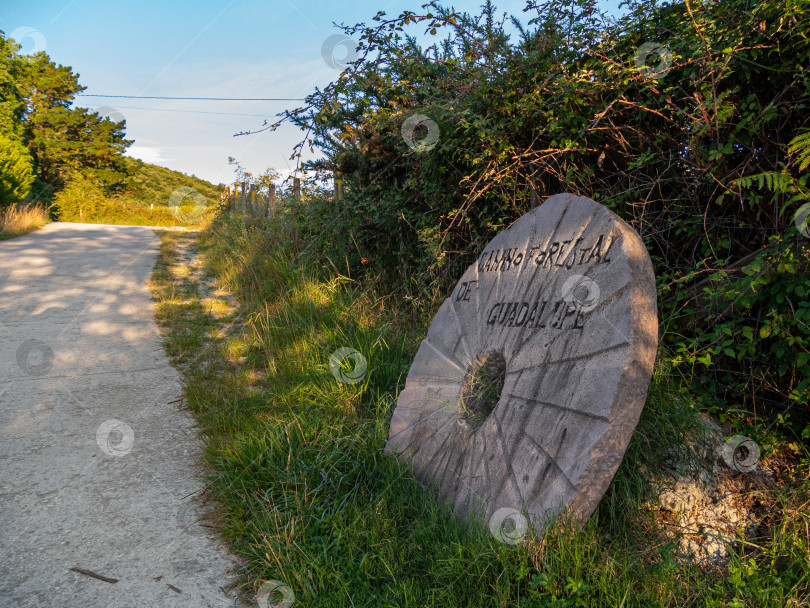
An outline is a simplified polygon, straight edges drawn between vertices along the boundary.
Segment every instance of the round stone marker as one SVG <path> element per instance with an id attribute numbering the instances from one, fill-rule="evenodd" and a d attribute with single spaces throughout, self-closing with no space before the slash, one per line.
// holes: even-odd
<path id="1" fill-rule="evenodd" d="M 462 517 L 471 516 L 486 524 L 494 514 L 507 510 L 523 515 L 538 528 L 568 507 L 584 518 L 592 514 L 620 464 L 644 404 L 655 358 L 658 333 L 655 280 L 649 256 L 637 232 L 607 208 L 587 198 L 562 193 L 551 197 L 495 237 L 463 275 L 449 298 L 440 307 L 416 355 L 392 417 L 386 451 L 405 457 L 423 483 L 438 487 L 440 494 Z"/>

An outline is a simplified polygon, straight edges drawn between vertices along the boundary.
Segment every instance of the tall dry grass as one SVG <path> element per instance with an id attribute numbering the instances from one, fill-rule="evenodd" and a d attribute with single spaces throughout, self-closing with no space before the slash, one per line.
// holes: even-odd
<path id="1" fill-rule="evenodd" d="M 4 209 L 0 209 L 0 240 L 6 239 L 25 234 L 37 229 L 49 222 L 49 213 L 47 208 L 38 202 L 37 204 L 14 204 Z"/>

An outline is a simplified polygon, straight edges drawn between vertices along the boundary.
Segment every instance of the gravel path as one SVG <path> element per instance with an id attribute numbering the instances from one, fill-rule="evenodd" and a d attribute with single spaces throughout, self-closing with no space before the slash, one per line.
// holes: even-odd
<path id="1" fill-rule="evenodd" d="M 202 489 L 199 466 L 201 445 L 189 414 L 182 407 L 180 377 L 163 352 L 147 284 L 160 243 L 151 228 L 57 223 L 30 234 L 0 243 L 0 606 L 177 607 L 237 606 L 233 593 L 225 593 L 233 563 L 227 552 L 205 529 L 199 519 L 207 510 L 198 497 Z M 118 581 L 109 583 L 71 568 L 87 571 Z"/>

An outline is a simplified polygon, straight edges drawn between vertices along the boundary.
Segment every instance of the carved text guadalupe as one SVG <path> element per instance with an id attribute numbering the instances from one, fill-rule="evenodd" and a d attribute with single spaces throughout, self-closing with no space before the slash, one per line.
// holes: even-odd
<path id="1" fill-rule="evenodd" d="M 544 328 L 563 329 L 583 329 L 586 314 L 577 307 L 563 300 L 553 302 L 545 300 L 539 300 L 532 302 L 497 302 L 487 311 L 486 324 L 490 326 Z"/>

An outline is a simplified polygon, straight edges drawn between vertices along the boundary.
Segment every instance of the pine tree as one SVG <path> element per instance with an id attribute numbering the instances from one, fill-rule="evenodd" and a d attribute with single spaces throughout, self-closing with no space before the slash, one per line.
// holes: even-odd
<path id="1" fill-rule="evenodd" d="M 26 141 L 35 159 L 42 180 L 60 187 L 72 172 L 80 172 L 101 182 L 105 186 L 110 187 L 125 177 L 125 165 L 121 155 L 132 142 L 124 139 L 125 121 L 115 123 L 83 108 L 69 108 L 75 95 L 86 88 L 78 84 L 78 75 L 73 73 L 71 68 L 55 64 L 43 52 L 29 57 L 20 57 L 16 65 L 17 74 L 16 83 L 24 105 L 23 121 Z"/>
<path id="2" fill-rule="evenodd" d="M 0 208 L 22 201 L 28 196 L 34 179 L 33 160 L 27 148 L 19 141 L 0 133 Z"/>
<path id="3" fill-rule="evenodd" d="M 0 134 L 4 134 L 9 140 L 22 142 L 28 149 L 33 160 L 38 181 L 34 188 L 38 192 L 59 190 L 73 173 L 79 173 L 98 183 L 109 192 L 122 183 L 127 173 L 123 153 L 132 142 L 125 139 L 125 121 L 114 122 L 84 108 L 71 108 L 75 95 L 85 89 L 78 81 L 78 75 L 69 67 L 55 64 L 44 51 L 30 56 L 18 55 L 19 45 L 6 39 L 0 31 Z M 8 159 L 17 158 L 17 153 L 9 149 L 3 153 Z M 21 167 L 20 160 L 8 161 L 8 167 Z"/>

